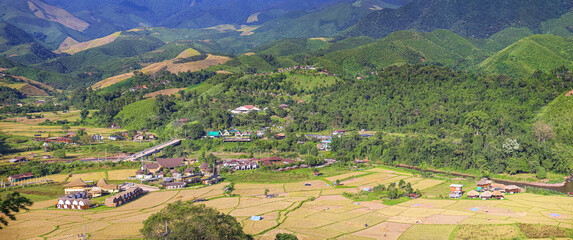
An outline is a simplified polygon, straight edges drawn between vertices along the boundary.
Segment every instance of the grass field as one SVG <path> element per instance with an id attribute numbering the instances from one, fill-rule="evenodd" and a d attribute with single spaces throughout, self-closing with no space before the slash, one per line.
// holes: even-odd
<path id="1" fill-rule="evenodd" d="M 235 197 L 224 197 L 222 188 L 227 182 L 211 186 L 178 190 L 151 192 L 135 201 L 118 208 L 97 208 L 86 211 L 56 210 L 50 207 L 54 200 L 40 201 L 47 198 L 54 198 L 56 192 L 62 190 L 56 186 L 27 188 L 26 190 L 45 194 L 45 198 L 38 198 L 31 210 L 17 215 L 18 220 L 10 222 L 2 232 L 2 239 L 25 239 L 37 237 L 51 239 L 63 239 L 83 233 L 85 224 L 92 239 L 128 239 L 141 238 L 139 231 L 145 219 L 170 203 L 179 200 L 187 201 L 196 198 L 208 198 L 204 204 L 235 216 L 247 232 L 254 235 L 255 239 L 273 239 L 276 232 L 287 232 L 295 234 L 301 239 L 322 239 L 327 238 L 348 239 L 507 239 L 533 237 L 570 237 L 573 224 L 573 211 L 569 198 L 562 196 L 545 196 L 526 193 L 512 195 L 503 200 L 480 200 L 419 198 L 389 206 L 380 200 L 356 202 L 341 196 L 342 191 L 357 191 L 359 186 L 334 187 L 326 185 L 328 180 L 350 178 L 357 176 L 384 182 L 397 176 L 403 177 L 421 184 L 429 184 L 428 179 L 420 179 L 402 172 L 396 172 L 386 169 L 370 169 L 356 172 L 342 171 L 336 176 L 337 169 L 323 168 L 325 175 L 314 178 L 310 172 L 299 172 L 283 176 L 279 173 L 265 174 L 255 171 L 244 171 L 236 176 Z M 132 174 L 133 169 L 111 170 L 107 172 L 109 178 L 120 179 Z M 74 174 L 88 179 L 98 177 L 102 173 Z M 262 196 L 266 188 L 272 193 L 277 193 L 278 197 L 268 198 Z M 263 216 L 263 221 L 250 221 L 252 215 Z M 524 225 L 520 223 L 542 223 L 543 225 Z M 262 174 L 259 181 L 252 175 Z M 311 182 L 311 187 L 303 186 L 305 182 Z"/>
<path id="2" fill-rule="evenodd" d="M 73 126 L 68 130 L 62 130 L 61 126 L 48 126 L 34 125 L 25 123 L 13 122 L 8 122 L 4 121 L 0 123 L 0 129 L 2 129 L 2 132 L 8 135 L 22 136 L 29 137 L 35 137 L 33 136 L 39 134 L 43 137 L 48 137 L 50 134 L 54 136 L 59 136 L 64 134 L 68 132 L 74 132 L 83 127 L 88 134 L 96 134 L 109 135 L 119 131 L 124 131 L 121 129 L 101 128 L 91 127 L 77 126 Z"/>

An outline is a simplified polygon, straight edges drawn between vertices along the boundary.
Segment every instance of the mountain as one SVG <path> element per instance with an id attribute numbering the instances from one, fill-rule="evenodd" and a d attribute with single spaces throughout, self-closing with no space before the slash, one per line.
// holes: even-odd
<path id="1" fill-rule="evenodd" d="M 0 22 L 0 56 L 9 59 L 14 62 L 25 64 L 32 64 L 41 62 L 59 56 L 52 52 L 45 47 L 43 43 L 36 41 L 32 35 L 11 24 Z"/>
<path id="2" fill-rule="evenodd" d="M 508 27 L 526 27 L 537 33 L 541 33 L 542 29 L 541 23 L 550 19 L 559 18 L 569 10 L 573 5 L 572 1 L 552 0 L 541 1 L 535 0 L 506 0 L 502 1 L 490 0 L 415 0 L 397 9 L 386 9 L 372 13 L 363 19 L 357 24 L 341 35 L 345 37 L 354 36 L 367 36 L 378 38 L 386 36 L 395 31 L 411 29 L 428 32 L 438 29 L 448 29 L 464 37 L 479 38 L 486 38 Z"/>
<path id="3" fill-rule="evenodd" d="M 534 35 L 522 39 L 518 41 L 506 48 L 496 53 L 479 64 L 478 68 L 483 71 L 494 73 L 502 73 L 514 76 L 528 76 L 539 70 L 546 72 L 550 71 L 561 66 L 573 67 L 573 39 L 569 39 L 553 35 Z"/>
<path id="4" fill-rule="evenodd" d="M 488 56 L 487 52 L 480 49 L 474 45 L 468 40 L 454 33 L 447 30 L 436 30 L 430 33 L 423 33 L 407 31 L 401 31 L 395 32 L 382 39 L 370 44 L 354 48 L 332 52 L 312 60 L 316 64 L 321 65 L 330 70 L 355 74 L 356 73 L 363 73 L 366 69 L 373 70 L 377 68 L 408 63 L 425 63 L 462 68 L 468 67 L 474 63 L 479 63 Z"/>

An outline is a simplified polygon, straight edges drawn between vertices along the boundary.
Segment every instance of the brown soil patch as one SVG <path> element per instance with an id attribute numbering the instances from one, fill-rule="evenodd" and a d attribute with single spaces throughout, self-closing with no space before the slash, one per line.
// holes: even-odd
<path id="1" fill-rule="evenodd" d="M 432 215 L 424 220 L 422 224 L 459 224 L 469 216 L 442 215 Z"/>
<path id="2" fill-rule="evenodd" d="M 47 92 L 35 86 L 28 84 L 27 84 L 22 87 L 19 90 L 21 93 L 27 96 L 50 96 Z"/>
<path id="3" fill-rule="evenodd" d="M 33 12 L 36 17 L 44 19 L 50 21 L 59 23 L 67 27 L 81 32 L 88 28 L 90 24 L 76 17 L 65 10 L 42 2 L 37 0 L 29 0 L 28 5 L 29 9 Z"/>
<path id="4" fill-rule="evenodd" d="M 150 93 L 149 93 L 145 95 L 144 94 L 144 98 L 154 98 L 158 96 L 158 95 L 162 95 L 169 96 L 175 94 L 181 90 L 183 90 L 186 88 L 173 88 L 171 89 L 166 89 Z"/>
<path id="5" fill-rule="evenodd" d="M 130 73 L 126 73 L 119 75 L 107 78 L 99 82 L 98 82 L 91 86 L 94 89 L 98 89 L 107 87 L 120 82 L 126 80 L 130 78 L 134 75 L 131 71 Z"/>
<path id="6" fill-rule="evenodd" d="M 120 32 L 117 32 L 110 35 L 100 38 L 85 42 L 77 43 L 78 44 L 59 46 L 61 47 L 57 50 L 60 52 L 68 53 L 73 55 L 73 54 L 89 49 L 101 46 L 110 43 L 114 41 L 120 36 Z"/>
<path id="7" fill-rule="evenodd" d="M 365 230 L 360 231 L 352 234 L 357 236 L 378 239 L 398 239 L 401 234 L 409 228 L 412 224 L 395 223 L 387 222 L 383 222 L 383 223 L 376 225 Z"/>

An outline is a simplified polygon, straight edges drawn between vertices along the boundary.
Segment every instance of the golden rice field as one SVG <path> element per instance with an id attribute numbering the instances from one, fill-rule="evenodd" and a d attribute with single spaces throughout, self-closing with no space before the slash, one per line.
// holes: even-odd
<path id="1" fill-rule="evenodd" d="M 211 200 L 201 203 L 236 217 L 247 233 L 254 235 L 255 239 L 274 239 L 274 235 L 280 232 L 293 233 L 300 239 L 448 239 L 508 239 L 525 236 L 516 223 L 537 223 L 568 228 L 573 228 L 573 211 L 570 198 L 555 196 L 543 196 L 526 193 L 507 196 L 505 200 L 454 200 L 422 198 L 408 201 L 392 206 L 384 205 L 381 200 L 362 202 L 355 202 L 342 196 L 343 191 L 358 191 L 360 184 L 338 188 L 326 185 L 328 180 L 309 181 L 310 187 L 303 186 L 305 182 L 278 184 L 259 184 L 239 183 L 235 185 L 235 197 L 223 197 L 223 187 L 226 183 L 199 188 L 189 188 L 181 190 L 151 192 L 133 202 L 117 208 L 104 208 L 85 211 L 59 210 L 48 208 L 54 201 L 38 202 L 31 210 L 17 215 L 17 219 L 1 230 L 0 239 L 28 239 L 32 238 L 63 239 L 82 233 L 86 225 L 91 239 L 134 239 L 142 237 L 139 232 L 144 220 L 167 205 L 178 200 L 187 201 L 196 198 L 206 198 Z M 438 183 L 442 180 L 414 178 L 413 176 L 382 169 L 362 171 L 362 180 L 372 185 L 406 179 L 421 188 Z M 113 179 L 121 179 L 133 173 L 133 169 L 108 171 L 108 178 Z M 104 172 L 98 173 L 75 174 L 69 181 L 77 177 L 87 180 L 97 180 Z M 269 189 L 271 193 L 278 193 L 279 197 L 269 198 L 263 197 L 264 189 Z M 351 178 L 355 175 L 345 174 L 328 179 L 338 179 Z M 250 221 L 252 215 L 260 215 L 263 219 L 259 221 Z"/>
<path id="2" fill-rule="evenodd" d="M 101 128 L 91 127 L 74 126 L 67 130 L 63 131 L 60 126 L 47 126 L 33 125 L 25 123 L 15 122 L 8 122 L 2 121 L 0 124 L 0 129 L 2 129 L 2 132 L 8 135 L 24 136 L 29 137 L 35 137 L 33 136 L 39 134 L 43 137 L 47 137 L 51 135 L 56 137 L 64 134 L 67 132 L 74 132 L 83 127 L 88 134 L 101 134 L 105 136 L 112 134 L 119 131 L 124 131 L 121 129 Z"/>

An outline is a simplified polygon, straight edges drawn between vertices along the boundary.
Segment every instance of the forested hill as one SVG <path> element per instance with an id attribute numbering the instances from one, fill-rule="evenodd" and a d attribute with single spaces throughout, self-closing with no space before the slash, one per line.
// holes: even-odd
<path id="1" fill-rule="evenodd" d="M 481 38 L 486 38 L 508 27 L 527 27 L 539 34 L 541 27 L 541 23 L 550 19 L 557 18 L 566 13 L 573 5 L 572 1 L 552 0 L 505 0 L 501 1 L 495 0 L 485 0 L 481 1 L 471 0 L 415 0 L 398 9 L 386 9 L 371 14 L 361 20 L 357 25 L 350 29 L 343 35 L 347 37 L 360 36 L 366 36 L 381 38 L 395 31 L 411 29 L 428 32 L 438 29 L 448 29 L 464 37 Z"/>

